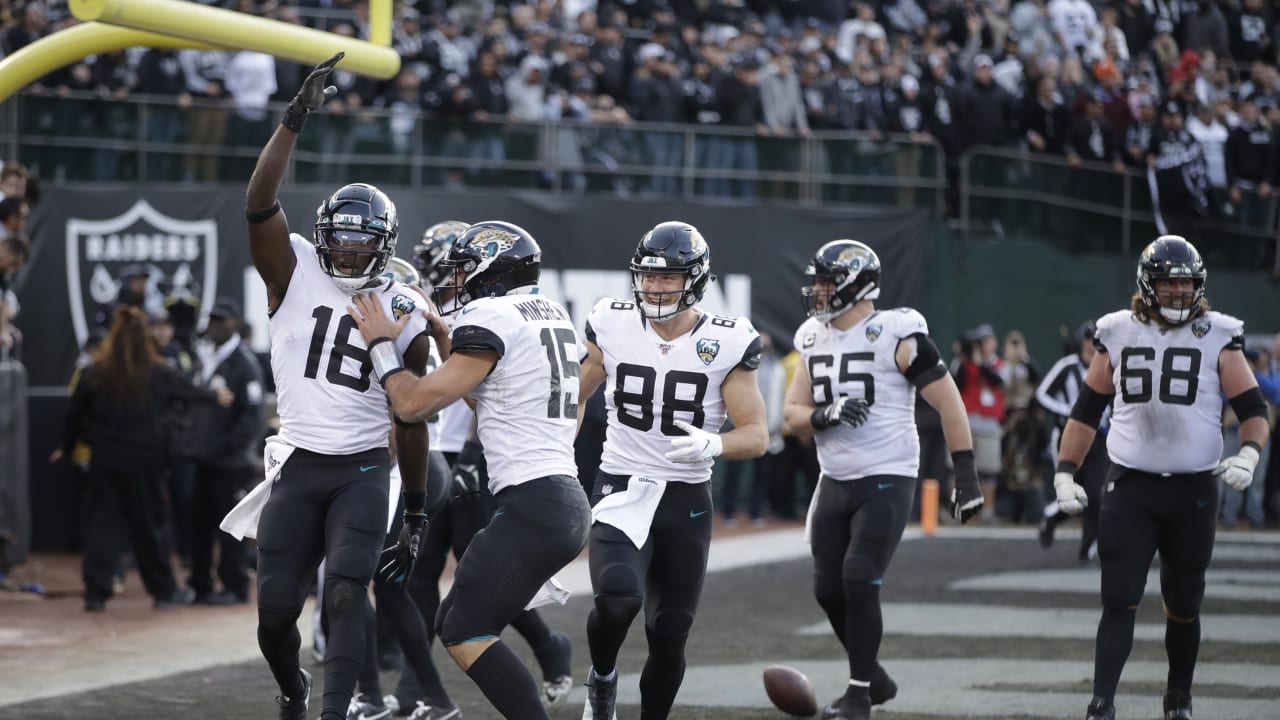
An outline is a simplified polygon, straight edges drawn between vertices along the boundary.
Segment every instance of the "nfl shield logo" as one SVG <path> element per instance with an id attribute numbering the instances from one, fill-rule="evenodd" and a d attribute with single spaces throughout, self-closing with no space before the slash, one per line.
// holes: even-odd
<path id="1" fill-rule="evenodd" d="M 101 220 L 69 219 L 66 226 L 66 270 L 72 322 L 79 343 L 83 344 L 90 332 L 89 321 L 96 309 L 115 301 L 119 288 L 118 274 L 125 265 L 142 264 L 149 273 L 144 310 L 162 313 L 165 295 L 198 296 L 204 309 L 211 306 L 216 295 L 217 263 L 217 223 L 213 220 L 188 221 L 166 217 L 141 199 L 129 209 L 117 217 Z"/>
<path id="2" fill-rule="evenodd" d="M 717 339 L 699 339 L 696 345 L 696 351 L 699 357 L 704 363 L 708 365 L 712 363 L 718 354 L 720 347 Z"/>
<path id="3" fill-rule="evenodd" d="M 1192 333 L 1198 338 L 1203 338 L 1208 333 L 1211 328 L 1211 323 L 1206 317 L 1201 317 L 1194 322 L 1191 327 Z"/>

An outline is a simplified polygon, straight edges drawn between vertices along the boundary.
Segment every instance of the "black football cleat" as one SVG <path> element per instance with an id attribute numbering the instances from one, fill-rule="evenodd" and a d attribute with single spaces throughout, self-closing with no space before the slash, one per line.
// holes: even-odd
<path id="1" fill-rule="evenodd" d="M 1192 701 L 1189 693 L 1176 690 L 1168 690 L 1163 697 L 1164 720 L 1192 720 Z"/>
<path id="2" fill-rule="evenodd" d="M 283 695 L 277 696 L 276 701 L 279 706 L 279 720 L 307 720 L 307 711 L 312 684 L 312 676 L 303 668 L 300 672 L 302 678 L 303 688 L 302 693 L 296 698 Z"/>
<path id="3" fill-rule="evenodd" d="M 1095 696 L 1089 705 L 1086 712 L 1086 720 L 1115 720 L 1116 716 L 1116 710 L 1113 703 L 1100 697 Z"/>

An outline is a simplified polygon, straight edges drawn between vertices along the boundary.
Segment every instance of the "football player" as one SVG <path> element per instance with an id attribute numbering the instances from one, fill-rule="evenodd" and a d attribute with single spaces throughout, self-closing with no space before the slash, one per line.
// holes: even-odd
<path id="1" fill-rule="evenodd" d="M 430 348 L 429 326 L 419 309 L 428 305 L 419 294 L 381 276 L 395 249 L 399 222 L 393 202 L 377 188 L 363 184 L 344 185 L 319 205 L 311 241 L 291 232 L 277 197 L 293 147 L 308 115 L 337 90 L 324 84 L 342 52 L 311 71 L 259 158 L 247 189 L 246 210 L 251 258 L 266 287 L 271 339 L 271 363 L 277 389 L 281 428 L 277 440 L 269 445 L 267 471 L 275 477 L 256 523 L 259 558 L 257 568 L 258 637 L 260 647 L 281 690 L 279 717 L 305 719 L 312 679 L 298 664 L 300 637 L 296 625 L 318 564 L 325 559 L 324 601 L 330 621 L 325 666 L 324 720 L 344 719 L 365 651 L 364 599 L 385 537 L 389 479 L 388 438 L 391 426 L 384 390 L 371 380 L 370 352 L 345 310 L 353 293 L 360 292 L 407 325 L 396 346 L 415 370 L 425 371 Z M 405 526 L 410 535 L 421 535 L 426 519 L 427 432 L 424 423 L 398 419 L 394 430 L 404 488 Z M 447 343 L 442 323 L 431 327 Z"/>
<path id="2" fill-rule="evenodd" d="M 456 569 L 454 587 L 442 603 L 437 625 L 442 644 L 504 718 L 547 718 L 534 677 L 499 635 L 561 567 L 576 557 L 585 544 L 591 513 L 577 480 L 572 446 L 578 400 L 580 341 L 562 305 L 538 292 L 541 250 L 531 233 L 511 223 L 492 221 L 474 224 L 455 240 L 447 259 L 445 288 L 456 294 L 451 345 L 441 366 L 425 378 L 406 371 L 396 338 L 402 337 L 407 319 L 392 320 L 372 295 L 358 295 L 349 313 L 370 345 L 375 376 L 384 386 L 398 415 L 411 419 L 431 416 L 468 394 L 473 397 L 489 475 L 488 487 L 498 507 L 487 527 L 474 537 Z M 402 535 L 398 559 L 388 570 L 410 566 L 418 548 L 415 541 Z"/>
<path id="3" fill-rule="evenodd" d="M 1108 314 L 1097 320 L 1096 352 L 1063 434 L 1054 482 L 1059 507 L 1072 515 L 1082 511 L 1091 498 L 1073 478 L 1093 442 L 1100 418 L 1109 404 L 1113 410 L 1105 447 L 1112 464 L 1102 495 L 1098 534 L 1103 612 L 1096 635 L 1093 697 L 1086 710 L 1089 720 L 1114 720 L 1114 698 L 1122 671 L 1132 647 L 1136 614 L 1154 555 L 1160 552 L 1160 585 L 1166 619 L 1165 644 L 1169 666 L 1163 706 L 1165 720 L 1189 720 L 1192 716 L 1191 686 L 1200 642 L 1199 613 L 1215 536 L 1218 501 L 1217 476 L 1234 489 L 1248 488 L 1269 432 L 1266 404 L 1243 352 L 1244 334 L 1242 321 L 1210 309 L 1205 295 L 1206 269 L 1198 251 L 1183 236 L 1162 235 L 1144 249 L 1137 265 L 1137 288 L 1129 308 Z M 1223 447 L 1221 413 L 1224 394 L 1239 419 L 1240 452 L 1219 462 Z"/>
<path id="4" fill-rule="evenodd" d="M 440 602 L 438 583 L 452 548 L 455 559 L 461 557 L 474 535 L 489 522 L 495 505 L 488 492 L 483 450 L 476 433 L 474 411 L 461 399 L 438 413 L 429 424 L 432 449 L 439 448 L 453 465 L 449 494 L 455 498 L 432 513 L 410 589 L 423 617 L 433 622 Z M 548 708 L 561 703 L 572 687 L 571 666 L 572 641 L 566 634 L 551 631 L 536 609 L 528 609 L 518 615 L 510 624 L 529 643 L 543 672 L 542 700 Z M 413 251 L 414 266 L 446 313 L 451 309 L 454 291 L 445 284 L 445 261 L 454 240 L 470 226 L 461 221 L 443 221 L 429 226 Z M 417 673 L 403 672 L 394 694 L 384 697 L 385 704 L 396 712 L 409 714 L 410 720 L 442 720 L 453 716 L 454 706 L 437 676 L 430 685 L 419 685 Z M 434 640 L 434 627 L 428 626 L 429 643 Z"/>
<path id="5" fill-rule="evenodd" d="M 599 473 L 591 496 L 593 509 L 589 561 L 595 603 L 586 625 L 592 664 L 583 719 L 614 720 L 617 682 L 616 660 L 632 622 L 642 609 L 649 653 L 640 680 L 641 718 L 667 718 L 685 674 L 685 647 L 700 599 L 712 531 L 712 470 L 714 458 L 745 459 L 762 456 L 768 444 L 764 403 L 754 375 L 763 349 L 759 336 L 747 319 L 715 316 L 696 308 L 711 280 L 709 246 L 697 228 L 682 222 L 663 222 L 642 236 L 632 259 L 633 295 L 629 300 L 606 298 L 597 303 L 586 320 L 587 355 L 583 365 L 582 396 L 589 397 L 604 382 L 607 426 Z M 727 415 L 735 429 L 719 433 Z"/>
<path id="6" fill-rule="evenodd" d="M 879 590 L 910 513 L 920 457 L 914 410 L 916 390 L 938 411 L 956 475 L 951 501 L 953 515 L 964 523 L 981 509 L 983 503 L 964 403 L 929 334 L 924 316 L 909 307 L 879 310 L 873 305 L 880 293 L 881 264 L 875 252 L 862 242 L 844 239 L 823 244 L 807 268 L 802 295 L 809 317 L 795 334 L 794 345 L 802 357 L 787 393 L 784 414 L 789 431 L 799 437 L 814 436 L 822 475 L 809 508 L 807 526 L 815 567 L 815 595 L 848 656 L 850 679 L 844 695 L 825 708 L 823 717 L 849 720 L 870 718 L 870 706 L 884 702 L 896 695 L 896 686 L 876 660 L 883 631 Z"/>

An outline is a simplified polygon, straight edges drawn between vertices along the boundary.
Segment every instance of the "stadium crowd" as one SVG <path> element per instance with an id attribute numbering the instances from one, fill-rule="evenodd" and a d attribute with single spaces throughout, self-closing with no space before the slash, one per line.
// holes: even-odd
<path id="1" fill-rule="evenodd" d="M 384 108 L 404 117 L 422 114 L 450 127 L 445 150 L 494 161 L 519 154 L 518 141 L 485 121 L 569 119 L 613 126 L 638 121 L 738 128 L 748 134 L 723 137 L 699 149 L 698 166 L 753 171 L 787 166 L 786 152 L 758 138 L 806 137 L 814 130 L 862 131 L 874 140 L 851 153 L 829 152 L 828 165 L 837 174 L 872 163 L 874 141 L 891 132 L 936 140 L 946 155 L 949 181 L 956 183 L 960 153 L 979 144 L 1061 156 L 1071 168 L 1083 161 L 1156 170 L 1162 194 L 1191 199 L 1170 204 L 1176 210 L 1253 227 L 1270 226 L 1280 108 L 1280 81 L 1273 46 L 1280 28 L 1264 0 L 1131 0 L 1097 4 L 1082 0 L 884 0 L 756 0 L 492 3 L 423 1 L 395 4 L 394 46 L 405 61 L 400 75 L 383 83 L 336 71 L 340 97 L 324 112 L 350 115 L 362 108 Z M 267 101 L 287 101 L 304 68 L 259 53 L 136 48 L 86 59 L 50 74 L 28 90 L 45 95 L 84 89 L 108 98 L 139 94 L 175 97 L 179 111 L 152 121 L 151 139 L 200 145 L 257 146 L 271 130 Z M 361 0 L 282 2 L 240 0 L 223 4 L 236 10 L 367 39 L 368 3 Z M 11 53 L 76 21 L 62 4 L 0 2 L 0 53 Z M 684 148 L 678 134 L 646 133 L 641 144 L 645 162 L 660 168 L 682 164 Z M 187 180 L 219 179 L 219 157 L 189 156 L 180 171 Z M 722 181 L 706 186 L 706 194 L 752 194 L 750 182 L 733 189 Z M 645 189 L 662 194 L 675 190 L 675 178 L 655 175 Z M 100 107 L 93 121 L 104 128 L 123 119 Z M 107 157 L 100 168 L 105 180 L 117 168 Z M 391 139 L 411 126 L 391 122 Z M 588 151 L 607 164 L 607 148 Z M 235 163 L 222 163 L 224 180 Z"/>

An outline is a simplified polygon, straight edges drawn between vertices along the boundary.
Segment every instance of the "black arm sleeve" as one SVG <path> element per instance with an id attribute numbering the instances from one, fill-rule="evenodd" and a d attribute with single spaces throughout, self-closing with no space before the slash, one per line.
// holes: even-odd
<path id="1" fill-rule="evenodd" d="M 1245 348 L 1245 337 L 1243 334 L 1239 334 L 1232 337 L 1230 341 L 1224 346 L 1224 349 L 1233 350 L 1239 350 L 1243 351 Z"/>
<path id="2" fill-rule="evenodd" d="M 936 346 L 928 336 L 922 333 L 911 334 L 907 339 L 915 339 L 916 345 L 916 356 L 903 374 L 906 379 L 918 388 L 923 388 L 947 374 L 947 368 L 942 364 L 940 354 Z"/>
<path id="3" fill-rule="evenodd" d="M 1098 428 L 1103 413 L 1114 397 L 1114 393 L 1106 394 L 1098 393 L 1086 384 L 1082 384 L 1079 395 L 1069 417 L 1094 429 Z"/>
<path id="4" fill-rule="evenodd" d="M 490 351 L 496 352 L 500 359 L 505 354 L 505 345 L 500 337 L 488 329 L 477 325 L 465 325 L 455 329 L 453 333 L 451 352 L 481 352 Z"/>
<path id="5" fill-rule="evenodd" d="M 1267 418 L 1268 414 L 1266 402 L 1260 389 L 1256 386 L 1229 399 L 1230 406 L 1241 423 L 1248 419 L 1255 417 Z"/>
<path id="6" fill-rule="evenodd" d="M 64 436 L 62 448 L 64 455 L 69 458 L 77 443 L 82 436 L 84 424 L 89 408 L 91 392 L 89 387 L 91 367 L 87 367 L 80 373 L 71 396 L 64 423 Z"/>

